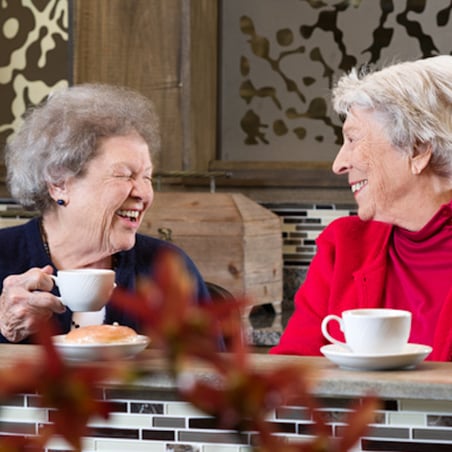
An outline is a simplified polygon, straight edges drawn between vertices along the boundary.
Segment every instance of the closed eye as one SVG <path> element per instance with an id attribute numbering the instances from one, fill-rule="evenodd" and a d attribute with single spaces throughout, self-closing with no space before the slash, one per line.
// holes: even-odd
<path id="1" fill-rule="evenodd" d="M 119 174 L 114 174 L 114 177 L 117 178 L 124 179 L 128 179 L 132 178 L 132 173 L 123 173 L 121 174 L 117 173 Z"/>

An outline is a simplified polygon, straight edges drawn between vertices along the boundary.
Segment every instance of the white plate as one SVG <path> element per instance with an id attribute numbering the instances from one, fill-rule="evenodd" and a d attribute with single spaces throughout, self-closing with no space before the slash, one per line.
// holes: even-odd
<path id="1" fill-rule="evenodd" d="M 320 351 L 330 360 L 344 369 L 363 370 L 384 370 L 410 368 L 414 367 L 428 356 L 432 350 L 430 346 L 418 344 L 407 344 L 403 352 L 396 354 L 374 355 L 360 355 L 354 354 L 349 350 L 342 346 L 334 344 L 330 344 L 321 347 Z"/>
<path id="2" fill-rule="evenodd" d="M 134 342 L 126 342 L 110 344 L 74 344 L 65 342 L 65 335 L 58 335 L 53 337 L 54 344 L 64 358 L 71 361 L 84 361 L 101 360 L 116 359 L 131 358 L 146 348 L 150 341 L 148 337 L 143 335 L 138 335 Z"/>

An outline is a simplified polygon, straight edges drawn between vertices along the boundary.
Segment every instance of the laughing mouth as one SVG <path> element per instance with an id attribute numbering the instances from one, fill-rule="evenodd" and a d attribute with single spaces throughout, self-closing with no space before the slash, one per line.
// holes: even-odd
<path id="1" fill-rule="evenodd" d="M 137 210 L 119 210 L 115 213 L 119 216 L 127 219 L 133 222 L 137 222 L 140 214 L 141 213 Z"/>
<path id="2" fill-rule="evenodd" d="M 368 180 L 366 179 L 357 182 L 350 185 L 352 193 L 355 193 L 361 190 L 362 188 L 368 184 Z"/>

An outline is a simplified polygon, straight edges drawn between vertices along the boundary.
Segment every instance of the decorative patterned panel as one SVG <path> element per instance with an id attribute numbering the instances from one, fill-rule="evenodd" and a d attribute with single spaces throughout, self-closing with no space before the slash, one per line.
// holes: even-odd
<path id="1" fill-rule="evenodd" d="M 0 111 L 0 144 L 2 148 L 7 138 L 18 126 L 22 116 L 28 106 L 38 104 L 53 90 L 69 84 L 71 76 L 71 64 L 69 40 L 69 22 L 70 0 L 0 0 L 0 96 L 1 100 Z"/>
<path id="2" fill-rule="evenodd" d="M 449 0 L 387 0 L 373 1 L 351 0 L 223 0 L 221 6 L 221 90 L 220 129 L 221 160 L 228 161 L 328 162 L 332 160 L 341 142 L 341 125 L 337 116 L 332 113 L 330 105 L 330 90 L 337 76 L 356 65 L 378 65 L 396 60 L 411 59 L 452 53 L 452 42 L 450 38 L 452 4 Z"/>

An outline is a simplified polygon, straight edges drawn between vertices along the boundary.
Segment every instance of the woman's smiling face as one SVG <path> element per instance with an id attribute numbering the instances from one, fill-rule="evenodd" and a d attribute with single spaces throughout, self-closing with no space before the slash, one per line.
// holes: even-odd
<path id="1" fill-rule="evenodd" d="M 70 211 L 71 227 L 76 227 L 86 231 L 86 240 L 94 247 L 99 247 L 99 252 L 110 254 L 133 247 L 136 233 L 141 223 L 144 213 L 151 204 L 153 199 L 152 176 L 152 164 L 147 144 L 139 135 L 130 135 L 106 138 L 100 144 L 97 156 L 89 162 L 83 176 L 71 179 L 67 182 L 68 194 L 68 201 L 66 209 Z"/>
<path id="2" fill-rule="evenodd" d="M 407 201 L 410 197 L 415 181 L 410 165 L 410 156 L 405 152 L 393 146 L 386 133 L 383 124 L 374 111 L 354 107 L 348 114 L 343 126 L 344 143 L 338 153 L 333 164 L 333 171 L 337 174 L 348 174 L 348 181 L 358 205 L 358 215 L 363 220 L 375 220 L 396 224 L 401 212 L 407 209 Z"/>

